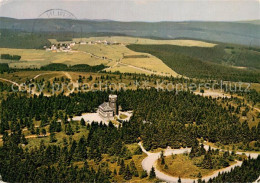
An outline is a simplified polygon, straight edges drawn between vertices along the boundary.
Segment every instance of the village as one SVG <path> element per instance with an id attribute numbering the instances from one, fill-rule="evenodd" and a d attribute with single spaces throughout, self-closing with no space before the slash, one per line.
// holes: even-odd
<path id="1" fill-rule="evenodd" d="M 82 41 L 76 42 L 64 43 L 52 44 L 52 45 L 48 47 L 49 46 L 45 46 L 43 47 L 46 51 L 57 52 L 71 52 L 73 51 L 72 48 L 73 47 L 76 45 L 96 45 L 100 44 L 107 45 L 122 45 L 122 43 L 115 42 L 117 41 L 111 42 L 106 40 L 100 41 L 102 40 L 98 40 L 96 41 L 88 41 L 90 42 Z"/>

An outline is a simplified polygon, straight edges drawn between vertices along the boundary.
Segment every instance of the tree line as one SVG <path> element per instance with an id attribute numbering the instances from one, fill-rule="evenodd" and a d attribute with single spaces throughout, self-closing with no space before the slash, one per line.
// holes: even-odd
<path id="1" fill-rule="evenodd" d="M 1 59 L 14 60 L 19 61 L 21 58 L 21 56 L 17 55 L 3 54 L 1 54 Z"/>
<path id="2" fill-rule="evenodd" d="M 229 172 L 222 173 L 218 175 L 218 176 L 214 178 L 209 180 L 208 183 L 228 182 L 252 182 L 256 181 L 259 177 L 260 173 L 260 157 L 259 155 L 257 159 L 253 159 L 249 158 L 248 160 L 243 161 L 242 166 L 240 167 L 236 167 Z M 200 182 L 202 182 L 201 180 Z"/>

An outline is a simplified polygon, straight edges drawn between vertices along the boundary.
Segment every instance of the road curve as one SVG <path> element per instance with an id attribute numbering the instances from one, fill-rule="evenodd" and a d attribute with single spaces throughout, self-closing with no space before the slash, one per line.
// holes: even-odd
<path id="1" fill-rule="evenodd" d="M 7 79 L 1 78 L 0 79 L 0 80 L 8 82 L 13 84 L 14 85 L 19 86 L 17 87 L 21 86 L 17 83 L 13 81 Z"/>
<path id="2" fill-rule="evenodd" d="M 154 167 L 155 169 L 156 177 L 161 180 L 172 183 L 177 183 L 179 178 L 168 175 L 160 171 L 156 168 L 156 161 L 160 158 L 160 152 L 156 153 L 153 153 L 146 151 L 142 145 L 141 141 L 138 145 L 139 145 L 144 153 L 148 155 L 147 156 L 142 162 L 142 165 L 143 169 L 147 171 L 149 173 L 152 167 Z M 237 166 L 241 166 L 242 164 L 242 162 L 241 161 L 237 161 L 236 163 L 228 167 L 216 171 L 211 175 L 203 177 L 202 180 L 208 181 L 211 178 L 217 177 L 219 173 L 227 172 L 231 171 L 231 169 Z M 182 154 L 186 152 L 190 152 L 191 148 L 173 149 L 169 149 L 169 148 L 164 150 L 164 155 L 167 156 L 174 154 Z M 197 182 L 197 179 L 195 179 L 181 178 L 182 182 L 189 183 Z M 249 155 L 252 156 L 250 157 L 255 159 L 260 154 L 256 153 L 245 153 L 248 157 Z M 204 145 L 204 147 L 207 151 L 209 147 L 208 145 Z M 238 152 L 235 154 L 241 154 L 244 152 Z M 213 149 L 216 149 L 214 148 L 210 147 Z"/>

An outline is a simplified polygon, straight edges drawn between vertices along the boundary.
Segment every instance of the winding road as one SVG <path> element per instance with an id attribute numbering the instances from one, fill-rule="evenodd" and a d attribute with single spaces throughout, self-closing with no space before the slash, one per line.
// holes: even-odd
<path id="1" fill-rule="evenodd" d="M 149 173 L 152 167 L 154 167 L 155 169 L 156 177 L 161 180 L 168 182 L 172 182 L 173 183 L 178 182 L 179 177 L 174 177 L 166 174 L 157 169 L 156 166 L 156 162 L 160 157 L 161 152 L 153 153 L 146 151 L 142 145 L 141 141 L 138 145 L 139 145 L 144 153 L 148 155 L 147 156 L 142 162 L 142 165 L 143 169 L 147 171 Z M 241 161 L 237 161 L 236 163 L 230 166 L 214 172 L 212 175 L 206 176 L 201 179 L 207 181 L 211 178 L 217 177 L 219 173 L 227 172 L 231 171 L 231 169 L 237 166 L 241 166 L 242 164 L 242 162 Z M 164 150 L 164 155 L 167 156 L 174 154 L 182 154 L 186 152 L 190 152 L 191 148 L 174 149 L 170 149 L 168 148 Z M 188 183 L 192 183 L 197 181 L 197 179 L 195 179 L 181 178 L 182 182 Z M 259 154 L 257 153 L 245 153 L 248 157 L 250 154 L 251 158 L 257 159 L 255 158 L 257 158 Z M 207 151 L 209 147 L 208 145 L 204 145 L 204 147 Z M 238 152 L 235 154 L 243 154 L 243 152 Z M 214 148 L 210 147 L 213 149 L 216 149 Z"/>

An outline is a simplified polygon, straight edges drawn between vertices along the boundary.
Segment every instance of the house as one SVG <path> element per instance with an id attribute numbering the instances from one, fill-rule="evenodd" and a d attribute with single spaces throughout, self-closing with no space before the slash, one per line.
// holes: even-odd
<path id="1" fill-rule="evenodd" d="M 70 47 L 71 47 L 75 46 L 75 42 L 71 42 L 73 43 L 70 43 Z"/>
<path id="2" fill-rule="evenodd" d="M 84 42 L 80 42 L 81 45 L 86 45 L 88 43 Z"/>
<path id="3" fill-rule="evenodd" d="M 57 48 L 54 44 L 53 46 L 52 44 L 51 49 L 53 51 L 57 50 Z"/>
<path id="4" fill-rule="evenodd" d="M 97 111 L 100 116 L 101 117 L 106 120 L 110 120 L 114 119 L 114 117 L 117 113 L 117 95 L 109 95 L 109 102 L 105 102 L 98 107 L 98 111 Z"/>

